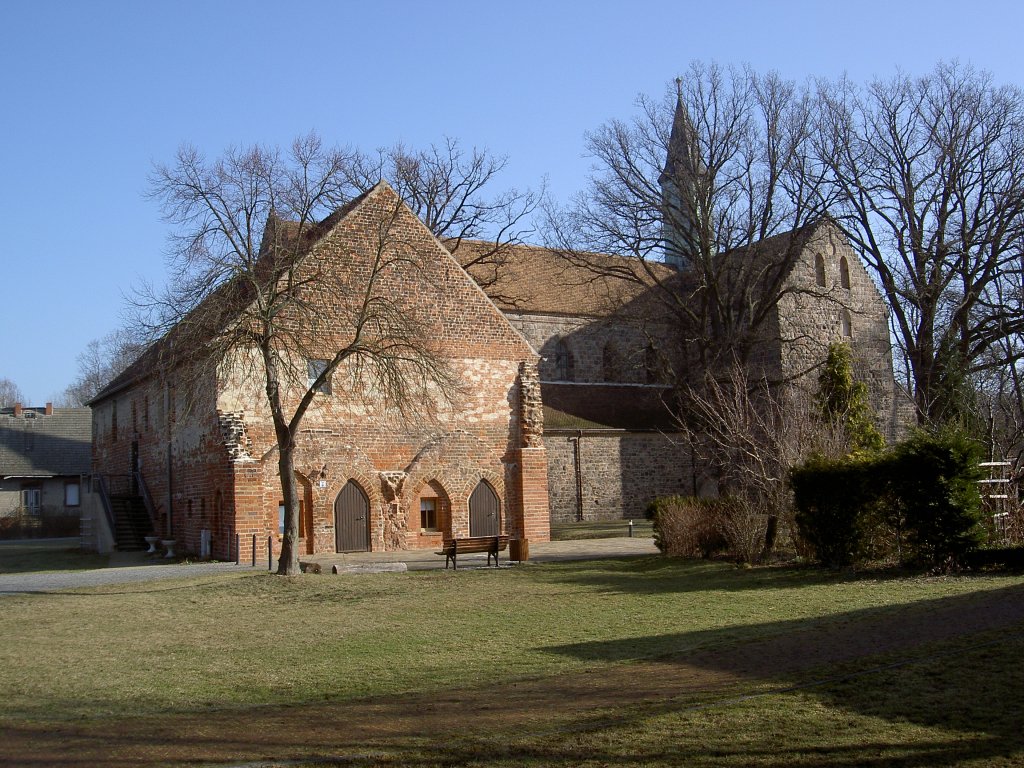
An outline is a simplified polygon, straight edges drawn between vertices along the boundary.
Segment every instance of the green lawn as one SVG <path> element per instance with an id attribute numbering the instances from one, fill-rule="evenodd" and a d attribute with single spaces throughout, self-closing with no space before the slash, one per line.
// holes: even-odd
<path id="1" fill-rule="evenodd" d="M 110 556 L 82 551 L 77 539 L 61 539 L 17 540 L 0 542 L 0 573 L 11 573 L 78 570 L 106 567 Z"/>
<path id="2" fill-rule="evenodd" d="M 0 646 L 0 729 L 14 736 L 0 746 L 0 765 L 18 764 L 19 749 L 58 755 L 62 749 L 120 749 L 97 733 L 134 734 L 123 747 L 141 765 L 185 762 L 181 743 L 172 757 L 152 744 L 153 758 L 144 758 L 151 732 L 217 721 L 215 741 L 203 745 L 205 759 L 310 759 L 309 765 L 337 765 L 323 755 L 369 755 L 354 764 L 651 765 L 1008 765 L 1024 761 L 1018 718 L 1024 702 L 1021 619 L 1005 619 L 1009 627 L 960 626 L 948 616 L 989 617 L 1024 600 L 1024 576 L 864 578 L 803 569 L 738 569 L 726 564 L 654 557 L 494 569 L 283 578 L 242 570 L 236 575 L 103 588 L 63 594 L 2 596 L 5 641 Z M 426 737 L 415 728 L 437 705 L 440 724 Z M 254 743 L 284 728 L 289 736 L 257 749 Z M 856 639 L 869 645 L 865 652 L 843 656 Z M 236 743 L 228 738 L 234 726 L 245 731 Z M 295 718 L 294 732 L 280 718 Z"/>

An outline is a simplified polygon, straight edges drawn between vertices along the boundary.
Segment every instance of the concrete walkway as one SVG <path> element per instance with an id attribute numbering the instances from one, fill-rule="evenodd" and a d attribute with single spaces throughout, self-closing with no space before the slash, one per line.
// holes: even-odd
<path id="1" fill-rule="evenodd" d="M 143 553 L 117 553 L 111 556 L 111 566 L 99 569 L 0 574 L 0 594 L 49 593 L 113 584 L 128 584 L 159 580 L 267 569 L 266 560 L 259 560 L 255 570 L 247 563 L 239 565 L 232 563 L 168 563 L 147 558 Z M 303 564 L 316 563 L 328 574 L 336 564 L 341 572 L 351 571 L 362 572 L 444 569 L 445 559 L 430 549 L 391 552 L 327 553 L 304 556 L 300 559 Z M 591 539 L 530 544 L 530 559 L 518 565 L 574 560 L 600 559 L 655 554 L 659 552 L 649 538 L 625 538 Z M 487 554 L 468 554 L 459 557 L 459 569 L 487 567 Z M 502 567 L 511 565 L 506 552 L 501 553 L 499 560 Z"/>
<path id="2" fill-rule="evenodd" d="M 655 554 L 659 553 L 651 538 L 620 538 L 587 539 L 529 544 L 529 559 L 521 564 L 611 558 Z M 407 550 L 391 552 L 325 553 L 301 556 L 299 561 L 305 564 L 318 563 L 325 572 L 337 565 L 341 571 L 347 567 L 360 570 L 370 570 L 375 566 L 402 563 L 410 570 L 444 569 L 445 558 L 436 554 L 434 548 L 422 550 Z M 459 555 L 459 568 L 486 567 L 488 558 L 485 553 Z M 503 565 L 509 564 L 508 550 L 499 554 L 499 562 Z"/>

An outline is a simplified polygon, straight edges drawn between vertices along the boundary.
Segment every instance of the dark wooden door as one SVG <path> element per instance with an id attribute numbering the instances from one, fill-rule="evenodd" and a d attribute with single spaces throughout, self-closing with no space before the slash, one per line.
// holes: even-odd
<path id="1" fill-rule="evenodd" d="M 365 493 L 355 482 L 350 480 L 338 495 L 334 505 L 335 513 L 336 551 L 341 552 L 366 551 L 369 549 L 369 501 Z"/>
<path id="2" fill-rule="evenodd" d="M 496 493 L 486 481 L 481 480 L 471 495 L 469 502 L 470 520 L 470 537 L 500 535 L 500 503 Z"/>
<path id="3" fill-rule="evenodd" d="M 139 445 L 138 441 L 133 441 L 131 445 L 131 452 L 130 481 L 131 493 L 136 496 L 139 492 L 138 475 L 140 471 L 140 462 Z"/>

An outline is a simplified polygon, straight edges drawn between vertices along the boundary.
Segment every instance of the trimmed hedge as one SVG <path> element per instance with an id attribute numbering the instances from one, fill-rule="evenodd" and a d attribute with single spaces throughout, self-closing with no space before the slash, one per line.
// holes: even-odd
<path id="1" fill-rule="evenodd" d="M 843 567 L 851 565 L 859 559 L 864 532 L 864 513 L 875 497 L 875 485 L 872 481 L 872 461 L 855 458 L 833 460 L 814 457 L 792 471 L 790 477 L 796 510 L 795 520 L 801 536 L 813 549 L 818 559 L 829 567 Z"/>
<path id="2" fill-rule="evenodd" d="M 836 460 L 813 458 L 791 471 L 790 479 L 794 494 L 798 531 L 822 563 L 836 568 L 855 564 L 863 558 L 865 540 L 888 541 L 888 551 L 904 559 L 907 554 L 920 565 L 949 569 L 964 563 L 965 557 L 983 541 L 978 487 L 980 447 L 962 432 L 949 428 L 933 432 L 919 432 L 887 453 L 868 455 L 859 454 Z"/>

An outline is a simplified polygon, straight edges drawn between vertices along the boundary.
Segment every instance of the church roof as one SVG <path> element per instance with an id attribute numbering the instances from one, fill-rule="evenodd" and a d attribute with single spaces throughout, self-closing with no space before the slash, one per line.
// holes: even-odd
<path id="1" fill-rule="evenodd" d="M 708 172 L 697 146 L 697 134 L 680 94 L 677 99 L 671 131 L 667 149 L 666 163 L 658 182 L 663 184 L 666 179 L 692 178 Z"/>
<path id="2" fill-rule="evenodd" d="M 189 344 L 202 337 L 204 328 L 211 337 L 238 316 L 238 308 L 256 295 L 251 281 L 236 277 L 227 280 L 219 285 L 163 336 L 146 348 L 141 355 L 97 393 L 86 405 L 92 405 L 146 378 L 169 354 L 179 340 L 186 340 Z M 382 183 L 358 195 L 320 221 L 305 224 L 280 218 L 272 210 L 264 229 L 259 258 L 254 273 L 257 280 L 266 279 L 271 275 L 281 256 L 293 260 L 300 258 L 376 189 Z M 300 236 L 303 241 L 295 248 L 295 242 Z"/>
<path id="3" fill-rule="evenodd" d="M 599 317 L 612 315 L 643 294 L 659 280 L 669 279 L 675 274 L 673 269 L 659 263 L 642 263 L 637 259 L 597 253 L 569 253 L 555 249 L 521 244 L 500 246 L 494 258 L 474 263 L 479 255 L 495 249 L 495 244 L 488 241 L 460 240 L 453 253 L 501 310 L 511 312 Z"/>
<path id="4" fill-rule="evenodd" d="M 213 337 L 238 318 L 242 308 L 255 300 L 258 293 L 253 281 L 265 281 L 309 253 L 314 246 L 352 213 L 362 203 L 381 188 L 391 195 L 397 194 L 383 179 L 372 188 L 354 198 L 319 222 L 313 222 L 303 225 L 282 219 L 271 213 L 265 228 L 258 261 L 248 280 L 238 277 L 230 278 L 219 285 L 162 337 L 151 345 L 128 367 L 91 399 L 90 406 L 148 377 L 162 360 L 169 359 L 176 346 L 187 347 Z M 531 354 L 535 354 L 526 339 L 512 326 L 482 291 L 479 296 L 489 310 L 509 330 L 509 334 Z M 459 269 L 453 258 L 440 242 L 432 238 L 438 253 L 446 261 L 451 260 L 451 268 L 475 294 L 481 289 Z M 407 211 L 412 220 L 429 233 L 417 216 Z"/>

